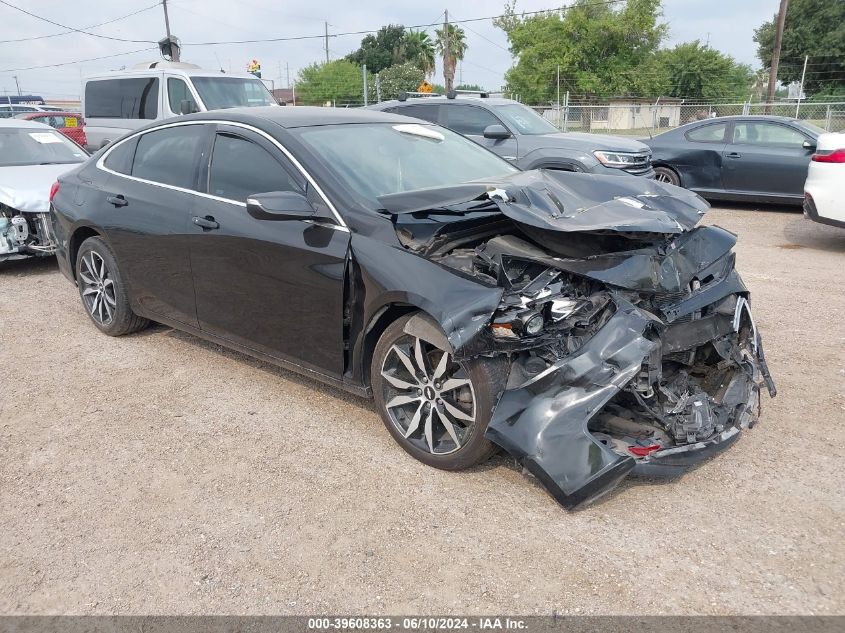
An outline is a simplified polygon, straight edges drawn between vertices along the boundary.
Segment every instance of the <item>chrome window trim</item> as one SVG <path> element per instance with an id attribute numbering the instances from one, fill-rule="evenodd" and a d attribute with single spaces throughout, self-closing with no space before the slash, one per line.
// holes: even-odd
<path id="1" fill-rule="evenodd" d="M 95 166 L 102 171 L 124 178 L 168 189 L 239 206 L 246 208 L 246 203 L 172 185 L 157 182 L 114 171 L 106 167 L 104 163 L 112 151 L 124 143 L 138 136 L 151 132 L 176 126 L 214 124 L 225 125 L 246 129 L 263 137 L 279 149 L 285 156 L 301 173 L 320 196 L 331 211 L 338 224 L 338 228 L 348 232 L 348 227 L 335 207 L 314 179 L 294 156 L 276 139 L 267 133 L 251 125 L 238 122 L 214 119 L 209 120 L 181 121 L 159 125 L 132 134 L 111 145 L 96 162 Z"/>

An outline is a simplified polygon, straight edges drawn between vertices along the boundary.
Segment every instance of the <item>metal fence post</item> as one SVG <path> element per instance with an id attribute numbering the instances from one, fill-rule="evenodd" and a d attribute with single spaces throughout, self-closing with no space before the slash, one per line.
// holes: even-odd
<path id="1" fill-rule="evenodd" d="M 362 65 L 363 89 L 363 100 L 365 108 L 368 104 L 368 88 L 367 73 L 367 69 L 366 64 Z"/>
<path id="2" fill-rule="evenodd" d="M 565 94 L 564 108 L 563 131 L 566 132 L 568 131 L 569 105 L 569 100 L 570 94 L 568 89 Z"/>
<path id="3" fill-rule="evenodd" d="M 825 121 L 825 131 L 829 132 L 831 129 L 831 106 L 827 105 Z"/>
<path id="4" fill-rule="evenodd" d="M 380 103 L 381 101 L 380 77 L 380 73 L 376 73 L 375 78 L 375 82 L 376 94 L 377 102 Z"/>

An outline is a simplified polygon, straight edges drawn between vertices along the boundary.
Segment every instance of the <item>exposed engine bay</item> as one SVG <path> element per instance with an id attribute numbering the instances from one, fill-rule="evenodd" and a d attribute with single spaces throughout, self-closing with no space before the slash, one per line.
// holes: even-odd
<path id="1" fill-rule="evenodd" d="M 608 180 L 568 173 L 565 185 L 551 172 L 523 172 L 502 182 L 433 191 L 430 200 L 422 192 L 389 195 L 379 199 L 392 214 L 399 241 L 407 248 L 486 286 L 502 288 L 500 305 L 483 325 L 476 324 L 473 337 L 448 336 L 457 357 L 509 356 L 510 373 L 485 435 L 511 453 L 568 509 L 596 498 L 630 473 L 676 475 L 724 448 L 757 421 L 762 386 L 774 397 L 775 393 L 749 303 L 749 293 L 734 268 L 734 235 L 718 227 L 696 225 L 709 207 L 697 194 L 655 183 L 644 193 L 641 179 L 618 178 L 609 192 Z"/>
<path id="2" fill-rule="evenodd" d="M 42 256 L 49 256 L 55 254 L 56 246 L 48 213 L 32 212 L 21 212 L 0 203 L 0 261 Z"/>

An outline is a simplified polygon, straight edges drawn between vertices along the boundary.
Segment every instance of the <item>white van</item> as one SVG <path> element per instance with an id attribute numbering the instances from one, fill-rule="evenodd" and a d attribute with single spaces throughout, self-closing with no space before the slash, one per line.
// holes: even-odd
<path id="1" fill-rule="evenodd" d="M 96 151 L 125 134 L 147 123 L 193 112 L 240 107 L 278 105 L 263 82 L 251 74 L 231 74 L 220 71 L 204 70 L 191 63 L 158 61 L 139 64 L 128 70 L 111 72 L 86 78 L 83 85 L 83 114 L 86 124 L 87 150 Z"/>

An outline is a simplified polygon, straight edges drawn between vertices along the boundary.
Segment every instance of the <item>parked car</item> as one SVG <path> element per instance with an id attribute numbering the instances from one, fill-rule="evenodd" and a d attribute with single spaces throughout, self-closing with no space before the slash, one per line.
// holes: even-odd
<path id="1" fill-rule="evenodd" d="M 197 114 L 149 125 L 118 141 L 58 181 L 52 207 L 60 270 L 78 286 L 83 307 L 97 329 L 112 336 L 138 331 L 154 320 L 362 395 L 373 395 L 388 431 L 409 455 L 438 468 L 459 470 L 487 459 L 499 446 L 507 450 L 543 483 L 568 509 L 606 492 L 630 472 L 675 474 L 730 445 L 756 418 L 761 383 L 774 393 L 744 285 L 734 268 L 734 235 L 718 227 L 697 225 L 708 205 L 693 192 L 645 179 L 541 170 L 524 172 L 451 130 L 384 112 L 297 107 L 230 110 Z"/>
<path id="2" fill-rule="evenodd" d="M 513 100 L 497 98 L 465 97 L 450 99 L 442 97 L 426 97 L 381 102 L 370 106 L 371 109 L 410 116 L 441 125 L 466 136 L 523 169 L 529 170 L 541 168 L 607 174 L 629 174 L 653 178 L 650 149 L 640 141 L 615 136 L 581 133 L 564 133 L 530 108 Z"/>
<path id="3" fill-rule="evenodd" d="M 713 118 L 684 125 L 654 137 L 646 142 L 652 149 L 652 160 L 658 180 L 690 189 L 709 199 L 748 200 L 772 203 L 800 204 L 803 199 L 803 187 L 811 154 L 815 151 L 817 137 L 824 130 L 806 121 L 774 116 L 733 116 Z"/>
<path id="4" fill-rule="evenodd" d="M 825 133 L 818 136 L 816 151 L 812 156 L 804 189 L 805 195 L 803 208 L 805 216 L 817 222 L 845 228 L 845 133 Z"/>
<path id="5" fill-rule="evenodd" d="M 161 120 L 188 113 L 237 107 L 278 105 L 261 80 L 250 74 L 234 74 L 201 69 L 198 65 L 181 62 L 156 61 L 137 65 L 131 70 L 117 71 L 89 77 L 83 83 L 83 113 L 87 123 L 86 133 L 89 151 L 100 149 L 119 137 L 152 121 Z"/>
<path id="6" fill-rule="evenodd" d="M 11 118 L 23 113 L 44 112 L 63 111 L 63 108 L 55 106 L 40 105 L 32 104 L 10 104 L 0 104 L 0 119 L 5 118 Z"/>
<path id="7" fill-rule="evenodd" d="M 74 165 L 82 162 L 88 157 L 84 150 L 50 127 L 41 123 L 11 119 L 0 120 L 0 262 L 31 257 L 51 256 L 55 251 L 55 243 L 49 218 L 49 198 L 52 186 L 58 176 Z"/>
<path id="8" fill-rule="evenodd" d="M 50 126 L 66 136 L 82 147 L 86 145 L 87 141 L 84 129 L 84 120 L 79 113 L 60 111 L 53 112 L 30 112 L 17 114 L 14 118 L 24 120 L 36 121 Z"/>

